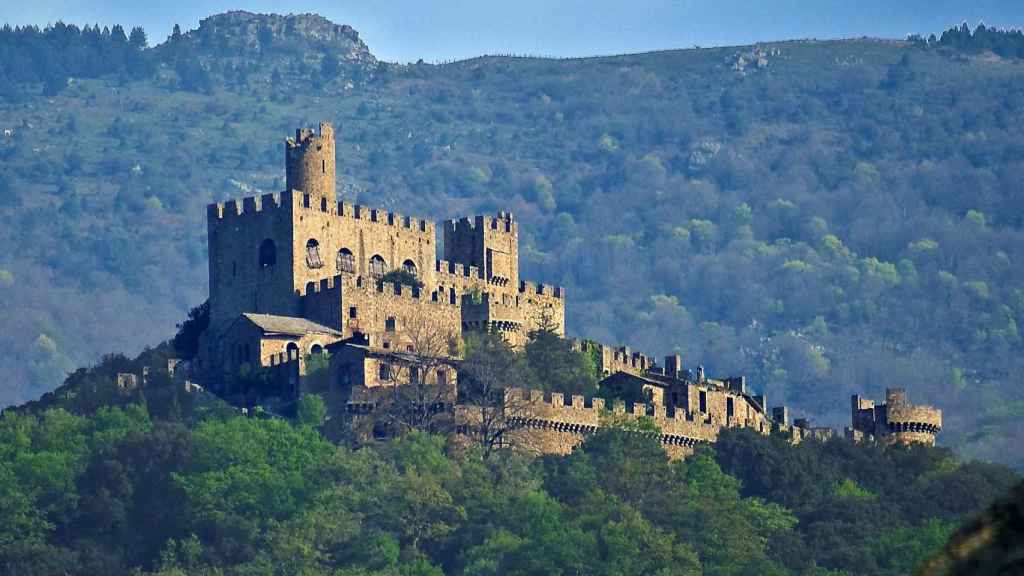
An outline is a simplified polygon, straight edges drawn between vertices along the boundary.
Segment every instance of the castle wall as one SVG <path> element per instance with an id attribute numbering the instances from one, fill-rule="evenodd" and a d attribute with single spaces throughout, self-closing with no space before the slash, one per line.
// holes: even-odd
<path id="1" fill-rule="evenodd" d="M 586 400 L 581 396 L 566 397 L 562 394 L 531 390 L 511 389 L 508 394 L 507 404 L 516 425 L 508 434 L 509 443 L 518 448 L 537 454 L 568 454 L 590 434 L 603 427 L 624 426 L 641 418 L 646 418 L 660 430 L 659 440 L 671 458 L 679 458 L 693 453 L 694 447 L 703 442 L 715 442 L 722 427 L 727 427 L 722 419 L 708 417 L 681 409 L 669 410 L 662 406 L 650 406 L 641 403 L 633 404 L 628 410 L 624 404 L 615 402 L 608 411 L 602 398 Z M 480 420 L 479 408 L 471 405 L 456 406 L 456 421 L 470 428 Z M 733 420 L 730 426 L 735 427 L 747 426 L 763 434 L 771 432 L 771 426 L 761 417 L 747 421 Z"/>
<path id="2" fill-rule="evenodd" d="M 434 285 L 433 274 L 436 250 L 435 226 L 432 222 L 381 210 L 343 203 L 324 208 L 302 193 L 293 193 L 294 201 L 293 207 L 294 235 L 293 254 L 295 275 L 293 289 L 300 294 L 305 294 L 308 284 L 332 277 L 340 273 L 371 278 L 371 260 L 375 255 L 384 258 L 384 272 L 401 268 L 407 260 L 415 266 L 417 275 L 426 286 Z M 346 272 L 340 269 L 338 255 L 343 248 L 353 253 L 354 272 Z M 311 240 L 316 241 L 322 267 L 310 267 L 308 260 L 307 243 Z"/>
<path id="3" fill-rule="evenodd" d="M 942 411 L 933 407 L 909 404 L 905 390 L 898 388 L 886 390 L 886 403 L 878 405 L 857 395 L 851 397 L 852 423 L 846 435 L 854 440 L 870 437 L 883 440 L 889 443 L 934 445 L 936 436 L 942 429 Z"/>
<path id="4" fill-rule="evenodd" d="M 510 213 L 501 212 L 496 216 L 477 215 L 473 220 L 466 218 L 445 222 L 443 230 L 445 260 L 475 267 L 481 270 L 485 279 L 494 284 L 515 287 L 519 285 L 518 238 L 518 224 Z"/>
<path id="5" fill-rule="evenodd" d="M 450 304 L 425 291 L 415 291 L 412 287 L 391 283 L 368 282 L 358 277 L 340 275 L 315 283 L 302 299 L 304 314 L 308 319 L 339 330 L 347 337 L 357 332 L 372 336 L 375 343 L 399 351 L 415 343 L 410 341 L 410 335 L 427 330 L 433 333 L 446 333 L 457 339 L 461 334 L 461 311 L 459 306 Z M 392 330 L 389 324 L 390 318 L 394 320 Z"/>
<path id="6" fill-rule="evenodd" d="M 207 212 L 210 284 L 211 324 L 215 331 L 222 329 L 244 311 L 294 316 L 297 312 L 290 271 L 294 257 L 292 250 L 290 195 L 268 194 L 208 206 Z M 268 240 L 273 243 L 274 265 L 260 266 L 260 245 Z"/>

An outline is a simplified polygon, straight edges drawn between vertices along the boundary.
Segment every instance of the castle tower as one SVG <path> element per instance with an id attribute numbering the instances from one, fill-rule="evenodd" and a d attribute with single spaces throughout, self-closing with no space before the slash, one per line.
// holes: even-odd
<path id="1" fill-rule="evenodd" d="M 331 124 L 327 122 L 320 122 L 318 136 L 310 129 L 297 129 L 295 139 L 289 138 L 285 141 L 286 191 L 299 190 L 320 201 L 330 207 L 336 206 L 336 165 L 334 132 Z"/>
<path id="2" fill-rule="evenodd" d="M 475 266 L 484 272 L 485 278 L 489 283 L 516 289 L 519 285 L 518 264 L 518 224 L 510 212 L 500 212 L 495 216 L 478 215 L 472 221 L 468 218 L 446 221 L 443 233 L 445 260 L 462 264 L 466 266 Z"/>

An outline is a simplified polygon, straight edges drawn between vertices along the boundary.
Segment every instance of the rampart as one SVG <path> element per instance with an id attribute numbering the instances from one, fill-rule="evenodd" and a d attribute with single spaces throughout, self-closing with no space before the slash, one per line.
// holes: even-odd
<path id="1" fill-rule="evenodd" d="M 347 337 L 357 332 L 367 334 L 381 334 L 385 341 L 389 341 L 388 334 L 394 332 L 396 343 L 412 322 L 428 322 L 435 329 L 459 334 L 461 330 L 460 306 L 437 294 L 406 285 L 389 282 L 376 282 L 359 276 L 338 275 L 308 285 L 301 296 L 303 315 L 314 322 L 338 328 Z"/>
<path id="2" fill-rule="evenodd" d="M 633 351 L 628 346 L 616 347 L 609 346 L 590 340 L 573 340 L 572 345 L 575 350 L 586 352 L 594 352 L 600 364 L 598 368 L 603 376 L 608 376 L 617 372 L 623 372 L 635 375 L 642 375 L 655 367 L 654 359 L 642 353 Z"/>
<path id="3" fill-rule="evenodd" d="M 508 441 L 512 445 L 537 454 L 568 454 L 590 434 L 604 427 L 620 427 L 627 429 L 644 430 L 638 423 L 643 419 L 658 429 L 659 440 L 671 458 L 681 458 L 692 453 L 694 447 L 703 442 L 715 442 L 723 426 L 709 415 L 676 408 L 637 403 L 628 407 L 620 401 L 606 407 L 604 399 L 544 392 L 539 390 L 510 389 L 506 394 L 505 406 L 509 424 Z M 480 419 L 479 408 L 471 405 L 458 405 L 457 420 L 465 426 L 472 427 Z M 749 427 L 765 435 L 771 429 L 752 420 L 732 422 L 733 427 Z"/>
<path id="4" fill-rule="evenodd" d="M 854 394 L 851 399 L 851 427 L 847 429 L 847 436 L 855 440 L 870 438 L 881 439 L 889 443 L 934 445 L 937 434 L 942 430 L 942 411 L 931 406 L 910 404 L 903 388 L 886 389 L 886 401 L 883 405 Z"/>

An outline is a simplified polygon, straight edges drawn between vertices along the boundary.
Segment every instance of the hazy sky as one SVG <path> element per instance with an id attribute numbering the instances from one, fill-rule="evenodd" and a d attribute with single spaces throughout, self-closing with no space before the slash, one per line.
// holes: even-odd
<path id="1" fill-rule="evenodd" d="M 175 22 L 187 29 L 196 27 L 200 18 L 231 9 L 285 13 L 315 12 L 357 29 L 377 57 L 390 61 L 439 60 L 507 52 L 536 55 L 573 56 L 634 52 L 684 47 L 746 44 L 766 40 L 868 36 L 901 38 L 910 32 L 936 32 L 963 21 L 1008 27 L 1024 27 L 1024 0 L 632 0 L 522 0 L 499 2 L 480 0 L 425 1 L 421 0 L 250 0 L 174 0 L 0 0 L 0 23 L 45 25 L 54 22 L 144 25 L 153 44 L 164 40 Z"/>

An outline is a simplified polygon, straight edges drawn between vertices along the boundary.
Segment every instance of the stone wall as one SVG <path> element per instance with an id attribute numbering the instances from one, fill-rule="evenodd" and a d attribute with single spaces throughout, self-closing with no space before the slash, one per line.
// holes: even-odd
<path id="1" fill-rule="evenodd" d="M 746 421 L 734 419 L 725 424 L 724 418 L 715 418 L 679 408 L 675 409 L 638 403 L 627 408 L 623 403 L 615 403 L 608 410 L 602 398 L 585 399 L 581 396 L 566 397 L 562 394 L 531 390 L 511 389 L 508 394 L 506 402 L 515 425 L 509 433 L 509 443 L 518 448 L 538 454 L 567 454 L 590 434 L 603 427 L 624 426 L 628 428 L 630 423 L 645 418 L 660 430 L 659 440 L 671 457 L 676 458 L 691 454 L 695 446 L 702 442 L 715 442 L 722 427 L 749 427 L 762 434 L 768 434 L 771 430 L 770 422 L 756 418 Z M 466 426 L 472 427 L 480 419 L 479 408 L 471 405 L 458 405 L 456 420 Z"/>
<path id="2" fill-rule="evenodd" d="M 311 284 L 344 273 L 370 279 L 373 275 L 371 260 L 378 257 L 384 260 L 383 268 L 385 272 L 400 268 L 407 262 L 414 266 L 418 277 L 427 287 L 435 284 L 433 276 L 436 248 L 435 227 L 432 222 L 381 210 L 343 203 L 329 206 L 325 209 L 305 194 L 296 193 L 292 217 L 294 229 L 293 257 L 295 262 L 293 290 L 303 295 Z M 350 272 L 340 269 L 339 253 L 344 249 L 351 252 L 355 271 Z M 307 246 L 311 240 L 316 243 L 321 266 L 309 266 Z"/>
<path id="3" fill-rule="evenodd" d="M 935 445 L 936 436 L 942 429 L 942 411 L 933 407 L 909 404 L 905 390 L 899 388 L 886 390 L 886 403 L 878 405 L 857 395 L 851 397 L 851 426 L 847 431 L 847 437 L 853 439 L 874 438 L 883 440 L 890 443 Z"/>
<path id="4" fill-rule="evenodd" d="M 320 133 L 316 136 L 311 129 L 297 129 L 295 138 L 285 140 L 286 191 L 298 190 L 310 195 L 325 206 L 336 203 L 336 169 L 335 140 L 333 128 L 330 123 L 321 122 L 319 127 Z"/>
<path id="5" fill-rule="evenodd" d="M 425 328 L 457 338 L 461 333 L 461 308 L 425 291 L 416 290 L 409 286 L 387 282 L 372 282 L 359 276 L 339 275 L 312 284 L 301 298 L 304 318 L 339 330 L 348 338 L 356 332 L 372 336 L 375 342 L 396 350 L 404 350 L 410 331 L 419 331 Z"/>
<path id="6" fill-rule="evenodd" d="M 267 194 L 259 197 L 249 197 L 228 202 L 209 205 L 207 211 L 211 315 L 211 327 L 216 331 L 222 329 L 244 311 L 292 316 L 297 313 L 291 270 L 293 266 L 291 194 Z M 260 263 L 260 245 L 269 240 L 273 264 Z"/>

